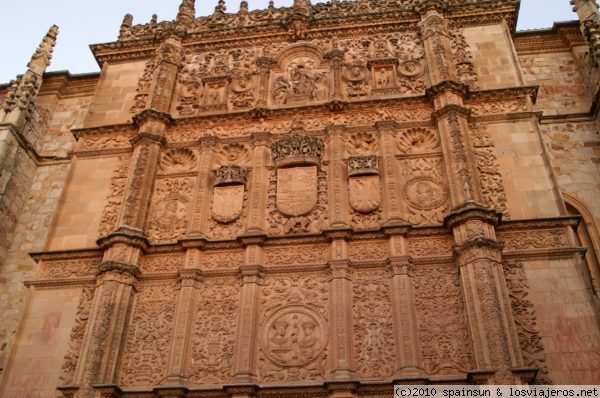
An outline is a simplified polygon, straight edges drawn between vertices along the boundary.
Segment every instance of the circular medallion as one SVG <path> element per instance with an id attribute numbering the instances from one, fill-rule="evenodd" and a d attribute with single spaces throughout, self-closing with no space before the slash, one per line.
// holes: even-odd
<path id="1" fill-rule="evenodd" d="M 327 332 L 325 322 L 320 315 L 310 308 L 300 305 L 295 305 L 282 308 L 273 313 L 262 326 L 261 337 L 261 344 L 264 354 L 277 365 L 288 367 L 301 367 L 316 359 L 325 348 Z"/>
<path id="2" fill-rule="evenodd" d="M 398 72 L 403 76 L 412 77 L 420 76 L 423 72 L 424 68 L 421 62 L 413 60 L 409 60 L 400 64 L 398 68 Z"/>
<path id="3" fill-rule="evenodd" d="M 441 206 L 447 201 L 447 193 L 443 186 L 429 178 L 425 177 L 411 179 L 405 186 L 404 193 L 407 200 L 413 207 L 423 210 L 431 210 Z"/>
<path id="4" fill-rule="evenodd" d="M 346 81 L 353 82 L 360 82 L 364 81 L 367 77 L 367 69 L 363 66 L 354 64 L 356 65 L 351 65 L 346 67 L 343 73 L 343 77 Z"/>

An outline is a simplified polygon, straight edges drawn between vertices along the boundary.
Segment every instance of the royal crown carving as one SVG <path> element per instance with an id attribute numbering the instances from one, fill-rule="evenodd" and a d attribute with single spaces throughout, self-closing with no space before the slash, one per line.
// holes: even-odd
<path id="1" fill-rule="evenodd" d="M 215 186 L 232 185 L 246 185 L 248 174 L 248 170 L 242 167 L 235 165 L 227 165 L 219 168 L 214 171 L 215 179 Z"/>
<path id="2" fill-rule="evenodd" d="M 379 162 L 377 156 L 358 156 L 354 157 L 350 157 L 348 160 L 348 176 L 367 175 L 375 175 L 379 174 Z"/>
<path id="3" fill-rule="evenodd" d="M 301 135 L 295 134 L 281 139 L 271 144 L 271 152 L 273 160 L 277 167 L 298 164 L 318 164 L 323 156 L 324 146 L 323 141 L 319 138 L 306 135 Z"/>

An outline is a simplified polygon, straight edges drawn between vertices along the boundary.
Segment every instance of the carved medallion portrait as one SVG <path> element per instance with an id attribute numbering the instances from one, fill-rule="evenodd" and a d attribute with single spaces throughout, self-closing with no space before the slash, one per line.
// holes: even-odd
<path id="1" fill-rule="evenodd" d="M 266 357 L 275 364 L 284 367 L 302 367 L 317 359 L 326 346 L 327 331 L 325 322 L 320 315 L 308 307 L 301 305 L 296 305 L 283 308 L 273 313 L 263 325 L 261 333 L 261 346 Z"/>
<path id="2" fill-rule="evenodd" d="M 447 198 L 447 193 L 443 186 L 429 178 L 424 177 L 422 178 L 415 178 L 407 183 L 404 190 L 405 196 L 410 205 L 422 210 L 430 210 L 439 207 L 445 203 Z"/>

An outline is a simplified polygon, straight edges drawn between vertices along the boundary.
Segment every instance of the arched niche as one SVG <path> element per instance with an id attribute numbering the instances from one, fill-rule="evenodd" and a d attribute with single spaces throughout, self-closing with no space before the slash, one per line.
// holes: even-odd
<path id="1" fill-rule="evenodd" d="M 287 71 L 291 64 L 300 60 L 311 62 L 314 66 L 314 68 L 319 68 L 324 67 L 324 51 L 319 47 L 310 43 L 298 43 L 289 46 L 281 51 L 276 58 L 280 71 Z"/>
<path id="2" fill-rule="evenodd" d="M 587 205 L 581 200 L 570 194 L 563 192 L 562 195 L 564 199 L 568 214 L 575 216 L 581 216 L 582 221 L 578 227 L 575 236 L 578 240 L 577 244 L 582 247 L 587 248 L 585 259 L 594 292 L 596 297 L 600 297 L 600 238 L 595 220 Z"/>

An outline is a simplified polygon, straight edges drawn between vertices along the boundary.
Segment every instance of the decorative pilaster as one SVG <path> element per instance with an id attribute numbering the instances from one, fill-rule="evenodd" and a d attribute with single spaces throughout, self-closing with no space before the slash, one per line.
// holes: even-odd
<path id="1" fill-rule="evenodd" d="M 257 66 L 259 70 L 259 88 L 258 99 L 256 109 L 266 110 L 268 106 L 268 99 L 269 91 L 268 86 L 269 78 L 271 71 L 271 67 L 277 63 L 274 59 L 267 57 L 259 57 L 256 61 Z"/>
<path id="2" fill-rule="evenodd" d="M 238 327 L 235 347 L 233 379 L 234 383 L 251 383 L 255 377 L 256 361 L 255 355 L 258 338 L 257 322 L 259 311 L 260 282 L 263 270 L 260 265 L 246 265 L 240 267 L 239 274 L 242 282 L 241 291 Z M 257 250 L 257 245 L 249 245 L 248 250 Z"/>
<path id="3" fill-rule="evenodd" d="M 217 137 L 205 137 L 200 140 L 201 150 L 199 164 L 199 172 L 197 178 L 197 188 L 194 200 L 194 204 L 191 223 L 188 232 L 188 236 L 203 236 L 204 232 L 203 227 L 207 218 L 209 209 L 209 194 L 211 167 L 214 156 L 214 149 L 218 141 Z"/>
<path id="4" fill-rule="evenodd" d="M 414 295 L 412 278 L 410 274 L 412 265 L 409 257 L 391 257 L 388 261 L 391 279 L 391 291 L 394 327 L 395 331 L 397 355 L 398 360 L 397 367 L 398 376 L 416 376 L 423 373 L 421 366 L 420 349 L 418 331 L 417 315 Z M 405 239 L 405 237 L 395 237 L 398 238 Z"/>
<path id="5" fill-rule="evenodd" d="M 396 122 L 390 121 L 377 122 L 375 126 L 379 132 L 381 145 L 381 154 L 383 161 L 383 166 L 382 170 L 383 174 L 384 190 L 384 224 L 397 224 L 404 223 L 402 219 L 402 213 L 400 198 L 400 187 L 398 181 L 399 176 L 396 162 L 397 163 L 394 150 L 395 142 L 394 132 L 397 126 Z"/>
<path id="6" fill-rule="evenodd" d="M 344 51 L 339 49 L 333 49 L 324 56 L 330 60 L 334 85 L 333 86 L 333 92 L 332 101 L 338 101 L 342 100 L 342 69 L 344 62 Z"/>
<path id="7" fill-rule="evenodd" d="M 424 45 L 426 58 L 431 85 L 434 86 L 442 82 L 450 80 L 457 80 L 453 61 L 451 36 L 448 27 L 448 22 L 442 13 L 443 7 L 440 2 L 434 1 L 426 1 L 421 7 L 421 21 L 419 24 L 421 31 L 421 37 Z"/>
<path id="8" fill-rule="evenodd" d="M 156 66 L 153 77 L 153 81 L 150 87 L 150 92 L 147 104 L 147 108 L 166 113 L 169 112 L 174 89 L 177 77 L 177 73 L 183 57 L 183 49 L 181 43 L 181 39 L 175 36 L 166 39 L 160 46 L 157 52 L 156 59 Z"/>
<path id="9" fill-rule="evenodd" d="M 348 196 L 346 186 L 346 181 L 343 158 L 345 151 L 345 144 L 343 136 L 345 130 L 345 126 L 329 126 L 326 130 L 329 137 L 329 146 L 328 144 L 330 162 L 329 166 L 331 178 L 330 181 L 330 188 L 328 194 L 329 198 L 330 228 L 348 228 L 347 220 L 348 214 Z"/>
<path id="10" fill-rule="evenodd" d="M 489 375 L 485 382 L 491 384 L 521 384 L 523 361 L 519 345 L 518 336 L 510 305 L 510 299 L 502 266 L 502 243 L 497 240 L 494 227 L 500 222 L 500 214 L 474 202 L 471 202 L 464 207 L 452 213 L 446 220 L 446 224 L 453 232 L 456 244 L 455 251 L 455 261 L 459 268 L 469 330 L 472 342 L 476 372 Z"/>
<path id="11" fill-rule="evenodd" d="M 329 263 L 329 268 L 331 288 L 331 337 L 333 378 L 337 380 L 346 380 L 352 378 L 352 372 L 351 363 L 353 355 L 352 352 L 352 315 L 351 311 L 352 291 L 346 237 L 348 233 L 341 231 L 328 232 L 331 240 L 331 260 Z"/>
<path id="12" fill-rule="evenodd" d="M 265 230 L 265 220 L 267 204 L 268 174 L 267 165 L 269 161 L 270 157 L 269 147 L 270 133 L 266 132 L 254 133 L 252 137 L 254 143 L 253 166 L 250 190 L 249 201 L 248 223 L 246 230 L 246 234 L 263 234 Z"/>
<path id="13" fill-rule="evenodd" d="M 168 375 L 165 384 L 170 385 L 180 385 L 184 383 L 184 378 L 187 377 L 185 366 L 187 355 L 186 353 L 190 352 L 189 341 L 190 330 L 193 318 L 193 307 L 196 302 L 196 293 L 202 281 L 202 276 L 200 270 L 195 269 L 199 250 L 195 248 L 187 249 L 186 256 L 186 268 L 179 271 L 179 291 L 173 329 L 173 338 L 171 339 Z"/>
<path id="14" fill-rule="evenodd" d="M 102 393 L 102 385 L 116 385 L 117 371 L 120 347 L 124 345 L 127 324 L 135 290 L 135 286 L 138 282 L 139 272 L 137 267 L 128 264 L 108 261 L 101 265 L 97 278 L 97 285 L 92 306 L 90 317 L 74 379 L 74 384 L 80 388 L 74 393 L 74 397 L 85 398 L 100 397 Z M 98 385 L 98 390 L 93 386 Z"/>

